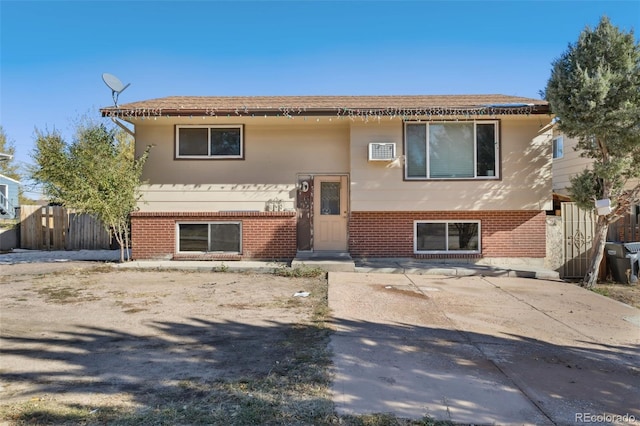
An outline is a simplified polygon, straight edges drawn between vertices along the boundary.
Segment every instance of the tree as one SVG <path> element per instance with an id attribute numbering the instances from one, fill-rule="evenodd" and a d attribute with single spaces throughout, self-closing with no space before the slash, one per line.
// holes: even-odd
<path id="1" fill-rule="evenodd" d="M 567 51 L 552 63 L 552 71 L 544 95 L 557 119 L 558 128 L 570 137 L 578 138 L 577 148 L 581 156 L 593 159 L 592 166 L 571 179 L 570 194 L 582 209 L 594 210 L 596 200 L 611 200 L 612 213 L 598 216 L 589 269 L 583 280 L 583 286 L 592 287 L 597 281 L 599 268 L 604 252 L 609 225 L 628 213 L 630 205 L 640 203 L 640 181 L 633 181 L 640 178 L 640 46 L 635 40 L 633 31 L 626 33 L 611 24 L 607 17 L 602 17 L 596 29 L 585 28 L 575 44 L 570 44 Z"/>
<path id="2" fill-rule="evenodd" d="M 36 146 L 33 156 L 36 165 L 31 172 L 33 179 L 42 185 L 43 191 L 51 200 L 82 213 L 87 213 L 101 220 L 107 230 L 112 231 L 120 247 L 120 261 L 125 261 L 125 250 L 129 245 L 128 234 L 130 213 L 135 210 L 140 196 L 138 189 L 143 166 L 148 155 L 149 148 L 139 158 L 135 158 L 133 138 L 123 132 L 108 128 L 101 124 L 78 124 L 76 139 L 70 144 L 66 143 L 58 132 L 37 133 Z"/>

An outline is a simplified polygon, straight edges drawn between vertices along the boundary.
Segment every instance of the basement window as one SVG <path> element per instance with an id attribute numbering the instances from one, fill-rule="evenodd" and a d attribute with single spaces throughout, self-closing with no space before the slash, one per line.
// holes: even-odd
<path id="1" fill-rule="evenodd" d="M 242 228 L 241 222 L 209 222 L 207 223 L 178 223 L 177 228 L 178 252 L 222 253 L 235 254 L 241 254 Z"/>
<path id="2" fill-rule="evenodd" d="M 414 221 L 414 253 L 418 254 L 423 253 L 460 253 L 471 254 L 480 253 L 480 221 L 467 221 L 463 222 L 451 221 Z"/>

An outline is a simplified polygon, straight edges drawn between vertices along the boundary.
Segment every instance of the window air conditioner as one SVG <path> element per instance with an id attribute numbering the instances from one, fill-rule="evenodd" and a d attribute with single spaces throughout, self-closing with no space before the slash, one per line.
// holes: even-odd
<path id="1" fill-rule="evenodd" d="M 368 161 L 393 161 L 396 156 L 396 143 L 369 143 L 368 156 Z"/>

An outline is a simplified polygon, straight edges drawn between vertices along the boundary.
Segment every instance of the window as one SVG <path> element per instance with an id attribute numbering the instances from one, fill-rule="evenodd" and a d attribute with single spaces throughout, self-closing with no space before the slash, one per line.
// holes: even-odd
<path id="1" fill-rule="evenodd" d="M 439 221 L 416 221 L 414 224 L 414 253 L 480 253 L 480 221 L 457 222 Z"/>
<path id="2" fill-rule="evenodd" d="M 182 223 L 178 224 L 178 252 L 210 252 L 241 253 L 241 245 L 242 235 L 240 222 L 214 222 L 210 223 Z"/>
<path id="3" fill-rule="evenodd" d="M 554 159 L 563 157 L 563 136 L 560 136 L 553 138 L 553 157 Z"/>
<path id="4" fill-rule="evenodd" d="M 243 148 L 243 125 L 222 125 L 218 126 L 176 126 L 176 158 L 215 158 L 225 159 L 232 158 L 243 158 L 244 153 Z"/>
<path id="5" fill-rule="evenodd" d="M 456 179 L 497 178 L 498 141 L 497 122 L 435 122 L 431 123 L 405 123 L 405 178 L 410 179 Z"/>
<path id="6" fill-rule="evenodd" d="M 8 185 L 4 184 L 0 184 L 0 207 L 3 207 L 4 209 L 8 209 Z"/>
<path id="7" fill-rule="evenodd" d="M 320 215 L 340 215 L 340 182 L 321 182 L 320 193 Z"/>

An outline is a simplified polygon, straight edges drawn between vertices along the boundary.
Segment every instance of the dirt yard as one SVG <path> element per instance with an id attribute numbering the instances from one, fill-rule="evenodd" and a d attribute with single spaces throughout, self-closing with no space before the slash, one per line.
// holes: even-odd
<path id="1" fill-rule="evenodd" d="M 207 273 L 118 269 L 91 262 L 54 262 L 6 265 L 0 267 L 0 424 L 235 424 L 419 424 L 378 417 L 366 422 L 366 416 L 349 420 L 336 417 L 329 391 L 331 358 L 327 346 L 330 332 L 323 321 L 328 317 L 326 280 L 322 277 L 285 277 L 269 274 Z M 640 308 L 640 285 L 601 284 L 594 291 Z"/>
<path id="2" fill-rule="evenodd" d="M 640 309 L 640 284 L 631 285 L 615 283 L 598 283 L 593 290 L 594 291 L 608 297 L 635 307 Z"/>
<path id="3" fill-rule="evenodd" d="M 50 423 L 98 422 L 131 418 L 131 423 L 198 423 L 201 415 L 214 422 L 217 416 L 252 416 L 246 397 L 266 406 L 280 403 L 278 417 L 294 409 L 281 406 L 297 401 L 286 394 L 292 386 L 303 387 L 307 406 L 315 403 L 316 416 L 331 413 L 331 403 L 325 392 L 328 378 L 323 375 L 329 359 L 326 349 L 328 335 L 316 321 L 326 313 L 326 280 L 322 278 L 292 278 L 266 274 L 205 273 L 120 270 L 83 263 L 3 265 L 0 269 L 1 354 L 0 381 L 0 421 Z M 295 383 L 274 383 L 292 374 L 297 375 Z M 261 412 L 257 418 L 270 418 Z"/>

